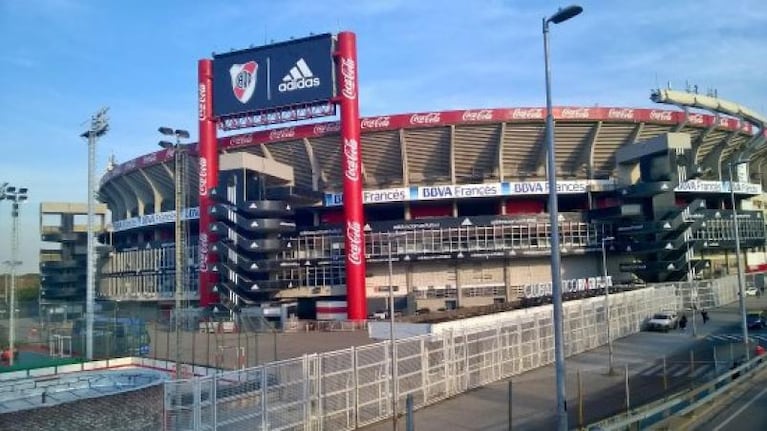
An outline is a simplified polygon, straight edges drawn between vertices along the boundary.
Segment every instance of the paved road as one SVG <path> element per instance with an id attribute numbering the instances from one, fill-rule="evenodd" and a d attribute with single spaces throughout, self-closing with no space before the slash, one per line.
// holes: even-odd
<path id="1" fill-rule="evenodd" d="M 700 430 L 706 431 L 749 430 L 767 430 L 767 372 L 762 371 L 759 375 L 755 376 L 744 391 L 738 396 L 711 415 L 707 415 L 703 424 L 696 428 Z"/>
<path id="2" fill-rule="evenodd" d="M 686 332 L 652 333 L 642 332 L 614 341 L 614 363 L 618 371 L 616 376 L 606 376 L 607 348 L 603 347 L 568 358 L 566 362 L 569 423 L 573 428 L 581 422 L 578 392 L 578 372 L 580 372 L 583 404 L 583 423 L 588 424 L 626 409 L 625 371 L 628 366 L 629 378 L 629 402 L 632 407 L 670 393 L 694 385 L 711 377 L 718 368 L 729 367 L 730 360 L 743 354 L 741 346 L 706 338 L 718 334 L 737 334 L 739 326 L 738 303 L 710 311 L 711 320 L 704 326 L 699 320 L 697 337 L 692 337 L 689 325 Z M 415 415 L 416 427 L 419 431 L 457 431 L 508 430 L 508 381 L 495 383 L 417 411 Z M 547 366 L 512 378 L 512 402 L 513 430 L 555 429 L 555 375 L 553 366 Z M 748 309 L 767 309 L 767 298 L 748 298 Z M 362 428 L 367 431 L 382 431 L 391 429 L 390 420 Z"/>

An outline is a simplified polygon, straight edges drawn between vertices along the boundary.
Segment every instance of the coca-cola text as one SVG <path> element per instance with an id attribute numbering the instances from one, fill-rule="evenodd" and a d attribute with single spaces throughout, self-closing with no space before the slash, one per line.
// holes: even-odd
<path id="1" fill-rule="evenodd" d="M 354 60 L 350 58 L 341 58 L 341 65 L 340 63 L 342 80 L 342 95 L 349 100 L 355 100 L 357 96 L 356 81 L 356 64 Z"/>
<path id="2" fill-rule="evenodd" d="M 381 117 L 365 118 L 361 119 L 361 128 L 366 129 L 374 129 L 385 128 L 390 126 L 390 116 L 379 116 Z"/>
<path id="3" fill-rule="evenodd" d="M 440 112 L 429 112 L 431 113 L 419 114 L 412 114 L 410 118 L 410 124 L 428 125 L 429 124 L 438 124 L 441 120 L 441 116 Z"/>
<path id="4" fill-rule="evenodd" d="M 544 112 L 543 108 L 515 108 L 511 114 L 511 118 L 517 120 L 544 119 Z"/>
<path id="5" fill-rule="evenodd" d="M 462 121 L 491 121 L 493 118 L 493 114 L 492 110 L 484 109 L 486 110 L 468 110 L 463 112 L 462 117 Z"/>
<path id="6" fill-rule="evenodd" d="M 357 182 L 359 179 L 360 168 L 358 164 L 359 150 L 359 143 L 354 139 L 345 139 L 344 142 L 343 148 L 346 164 L 345 176 L 350 181 Z"/>
<path id="7" fill-rule="evenodd" d="M 362 263 L 363 249 L 363 242 L 362 229 L 360 223 L 356 221 L 349 220 L 347 223 L 347 235 L 349 248 L 346 252 L 348 262 L 358 266 Z"/>

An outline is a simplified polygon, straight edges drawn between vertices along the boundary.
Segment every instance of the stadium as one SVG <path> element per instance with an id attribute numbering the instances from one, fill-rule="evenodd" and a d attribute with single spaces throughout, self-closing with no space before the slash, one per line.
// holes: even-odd
<path id="1" fill-rule="evenodd" d="M 370 312 L 382 310 L 391 284 L 398 310 L 413 312 L 503 303 L 544 296 L 551 279 L 547 181 L 545 177 L 545 108 L 522 107 L 397 114 L 361 119 L 361 141 L 366 257 L 366 295 Z M 563 279 L 569 292 L 583 292 L 601 286 L 712 277 L 735 271 L 728 163 L 764 136 L 751 122 L 719 114 L 711 115 L 685 108 L 679 110 L 614 107 L 554 107 Z M 225 309 L 296 301 L 301 316 L 343 319 L 346 313 L 343 304 L 325 300 L 344 300 L 345 290 L 341 157 L 339 122 L 324 122 L 263 130 L 217 138 L 222 170 L 215 196 L 213 231 L 220 236 L 210 249 L 218 255 L 216 289 Z M 112 227 L 104 239 L 114 250 L 100 260 L 98 294 L 102 300 L 147 301 L 170 305 L 174 298 L 174 149 L 169 147 L 120 164 L 112 163 L 101 180 L 98 195 L 111 211 Z M 760 196 L 766 153 L 755 151 L 747 164 L 736 165 L 735 193 L 743 252 L 749 266 L 763 265 L 765 239 Z M 179 183 L 183 191 L 186 241 L 185 299 L 197 301 L 199 165 L 195 143 L 185 147 Z M 631 149 L 647 142 L 656 144 L 647 154 L 629 155 Z"/>

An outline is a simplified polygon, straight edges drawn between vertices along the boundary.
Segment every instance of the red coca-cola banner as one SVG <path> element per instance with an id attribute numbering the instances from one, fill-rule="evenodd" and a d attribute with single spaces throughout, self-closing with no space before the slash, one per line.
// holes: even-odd
<path id="1" fill-rule="evenodd" d="M 336 63 L 338 94 L 338 102 L 340 106 L 340 135 L 342 147 L 342 169 L 344 173 L 343 183 L 345 231 L 345 247 L 348 320 L 364 320 L 367 316 L 365 275 L 364 217 L 362 197 L 362 186 L 359 103 L 357 55 L 355 34 L 350 32 L 340 32 L 338 36 Z M 317 126 L 311 125 L 311 132 L 314 133 Z M 297 128 L 288 128 L 293 135 Z M 279 136 L 274 139 L 284 139 L 287 137 Z"/>
<path id="2" fill-rule="evenodd" d="M 208 192 L 217 186 L 218 178 L 218 153 L 216 131 L 216 122 L 213 116 L 212 90 L 213 86 L 213 71 L 212 60 L 204 59 L 198 61 L 198 111 L 199 133 L 199 233 L 198 247 L 199 253 L 199 289 L 200 305 L 204 307 L 216 302 L 215 296 L 212 289 L 216 276 L 212 269 L 212 264 L 216 261 L 215 253 L 209 253 L 209 247 L 216 240 L 209 231 L 212 219 L 208 211 L 213 203 Z"/>
<path id="3" fill-rule="evenodd" d="M 360 129 L 364 131 L 437 126 L 445 126 L 455 124 L 487 123 L 498 122 L 544 122 L 546 114 L 544 107 L 520 107 L 518 108 L 478 109 L 416 113 L 368 117 L 360 119 Z M 553 112 L 555 120 L 562 122 L 595 121 L 618 122 L 639 122 L 677 124 L 684 122 L 690 126 L 703 127 L 712 126 L 748 134 L 753 134 L 752 124 L 727 117 L 716 117 L 712 115 L 657 109 L 643 109 L 612 107 L 554 107 Z M 341 124 L 337 121 L 279 128 L 235 135 L 218 139 L 219 149 L 227 149 L 285 140 L 311 138 L 338 133 L 341 129 Z M 164 150 L 137 158 L 118 166 L 101 179 L 102 184 L 115 176 L 146 166 L 170 160 L 172 156 L 165 155 Z"/>

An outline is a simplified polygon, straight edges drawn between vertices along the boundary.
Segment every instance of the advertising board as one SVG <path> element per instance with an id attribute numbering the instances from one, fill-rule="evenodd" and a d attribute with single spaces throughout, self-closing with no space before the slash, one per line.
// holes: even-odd
<path id="1" fill-rule="evenodd" d="M 332 59 L 333 38 L 330 33 L 264 46 L 214 55 L 213 66 L 213 114 L 219 118 L 257 112 L 276 108 L 299 105 L 307 105 L 332 99 L 335 94 L 333 57 Z"/>

